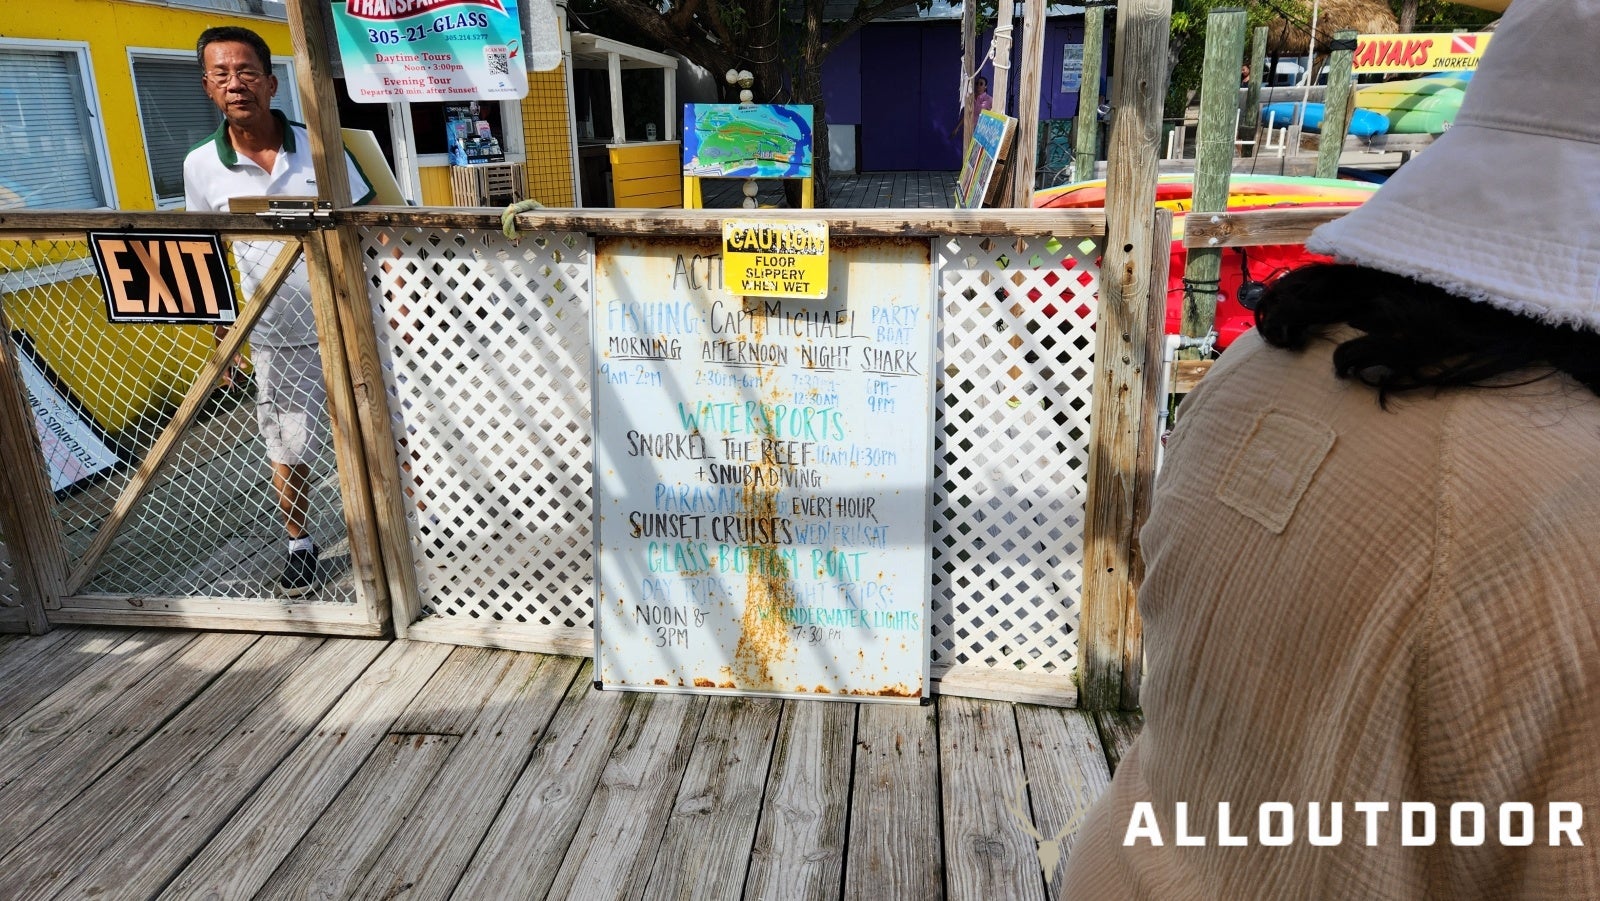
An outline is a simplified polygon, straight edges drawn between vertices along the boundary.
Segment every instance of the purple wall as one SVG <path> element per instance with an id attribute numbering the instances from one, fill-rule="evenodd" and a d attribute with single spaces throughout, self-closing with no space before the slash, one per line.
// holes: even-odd
<path id="1" fill-rule="evenodd" d="M 959 116 L 960 45 L 958 20 L 869 24 L 828 57 L 824 64 L 823 85 L 828 123 L 858 125 L 860 171 L 947 171 L 959 168 L 959 136 L 949 135 Z M 1068 119 L 1076 115 L 1078 93 L 1061 91 L 1061 64 L 1065 44 L 1082 42 L 1082 18 L 1047 21 L 1040 104 L 1041 119 Z M 1020 46 L 1014 45 L 1007 111 L 1015 115 Z M 978 54 L 986 52 L 992 33 L 979 36 Z M 992 66 L 985 66 L 981 72 L 993 82 Z"/>

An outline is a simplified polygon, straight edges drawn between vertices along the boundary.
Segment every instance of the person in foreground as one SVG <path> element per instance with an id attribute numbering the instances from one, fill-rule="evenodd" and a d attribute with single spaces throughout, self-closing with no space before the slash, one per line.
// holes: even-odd
<path id="1" fill-rule="evenodd" d="M 317 196 L 317 190 L 309 136 L 303 125 L 291 122 L 269 105 L 277 89 L 269 48 L 258 34 L 242 27 L 223 26 L 206 29 L 196 42 L 203 86 L 224 117 L 216 132 L 187 153 L 184 165 L 186 208 L 190 211 L 229 211 L 230 197 L 270 195 Z M 277 587 L 281 597 L 303 597 L 319 584 L 318 549 L 307 527 L 309 467 L 324 443 L 326 391 L 312 310 L 309 283 L 303 263 L 298 263 L 249 336 L 257 384 L 257 419 L 272 471 L 272 482 L 288 535 L 287 562 Z M 249 296 L 262 279 L 282 246 L 281 242 L 234 242 L 243 290 Z M 346 158 L 353 202 L 366 203 L 374 195 L 369 183 L 347 151 Z"/>
<path id="2" fill-rule="evenodd" d="M 1183 406 L 1141 542 L 1148 573 L 1139 593 L 1149 670 L 1143 689 L 1144 729 L 1078 833 L 1063 875 L 1065 899 L 1600 899 L 1600 175 L 1600 90 L 1571 72 L 1600 45 L 1600 0 L 1516 0 L 1490 44 L 1455 125 L 1360 208 L 1315 232 L 1308 246 L 1340 263 L 1285 275 L 1260 303 L 1257 329 L 1232 346 Z"/>

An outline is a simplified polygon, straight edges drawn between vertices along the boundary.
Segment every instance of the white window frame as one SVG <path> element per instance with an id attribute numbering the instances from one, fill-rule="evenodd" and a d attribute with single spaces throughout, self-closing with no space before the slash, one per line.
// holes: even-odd
<path id="1" fill-rule="evenodd" d="M 163 200 L 159 197 L 150 160 L 149 138 L 144 132 L 144 116 L 138 90 L 134 64 L 136 59 L 181 60 L 193 67 L 196 83 L 203 78 L 193 49 L 127 47 L 127 69 L 134 96 L 146 171 L 152 200 L 157 210 L 181 209 L 184 205 L 183 197 Z M 279 93 L 289 108 L 288 117 L 298 122 L 303 119 L 298 88 L 296 83 L 293 55 L 274 55 L 270 62 L 276 75 L 276 68 L 281 65 L 288 67 L 289 79 L 279 78 Z"/>
<path id="2" fill-rule="evenodd" d="M 523 129 L 521 100 L 504 100 L 497 101 L 500 105 L 502 129 L 504 133 L 500 137 L 502 150 L 506 162 L 522 163 L 526 161 L 525 137 Z M 421 167 L 444 167 L 450 165 L 448 154 L 442 153 L 415 154 L 416 166 Z M 454 103 L 457 101 L 432 101 Z"/>
<path id="3" fill-rule="evenodd" d="M 0 49 L 36 50 L 63 54 L 75 59 L 83 85 L 88 115 L 90 120 L 87 137 L 94 145 L 98 176 L 104 189 L 107 205 L 97 209 L 119 209 L 117 186 L 110 167 L 110 155 L 99 91 L 96 81 L 89 44 L 84 41 L 12 38 L 0 36 Z"/>

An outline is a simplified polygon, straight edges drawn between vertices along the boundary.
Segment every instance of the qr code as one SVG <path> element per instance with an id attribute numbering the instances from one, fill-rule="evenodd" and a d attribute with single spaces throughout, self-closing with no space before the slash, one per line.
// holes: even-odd
<path id="1" fill-rule="evenodd" d="M 490 75 L 509 75 L 509 61 L 508 48 L 501 46 L 490 46 L 485 48 L 486 69 Z"/>

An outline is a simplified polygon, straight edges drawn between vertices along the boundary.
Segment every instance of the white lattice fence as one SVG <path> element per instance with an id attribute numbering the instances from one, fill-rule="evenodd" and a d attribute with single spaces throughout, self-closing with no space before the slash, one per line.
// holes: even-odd
<path id="1" fill-rule="evenodd" d="M 589 371 L 590 241 L 582 235 L 530 235 L 515 246 L 495 231 L 367 230 L 362 241 L 374 287 L 375 315 L 407 505 L 412 549 L 424 613 L 463 625 L 516 624 L 533 630 L 586 628 L 592 624 L 591 437 Z"/>
<path id="2" fill-rule="evenodd" d="M 937 410 L 934 515 L 934 587 L 933 650 L 935 666 L 970 665 L 1034 673 L 1071 674 L 1076 662 L 1093 357 L 1098 245 L 1087 239 L 962 238 L 936 242 L 942 301 L 942 401 Z"/>
<path id="3" fill-rule="evenodd" d="M 515 246 L 490 230 L 369 229 L 363 236 L 407 505 L 410 535 L 426 621 L 465 641 L 485 627 L 529 637 L 530 641 L 591 626 L 592 587 L 590 331 L 592 244 L 581 234 L 535 234 Z M 959 238 L 935 241 L 943 308 L 942 403 L 937 415 L 933 627 L 935 674 L 956 666 L 1067 676 L 1075 667 L 1098 249 L 1089 240 Z"/>

